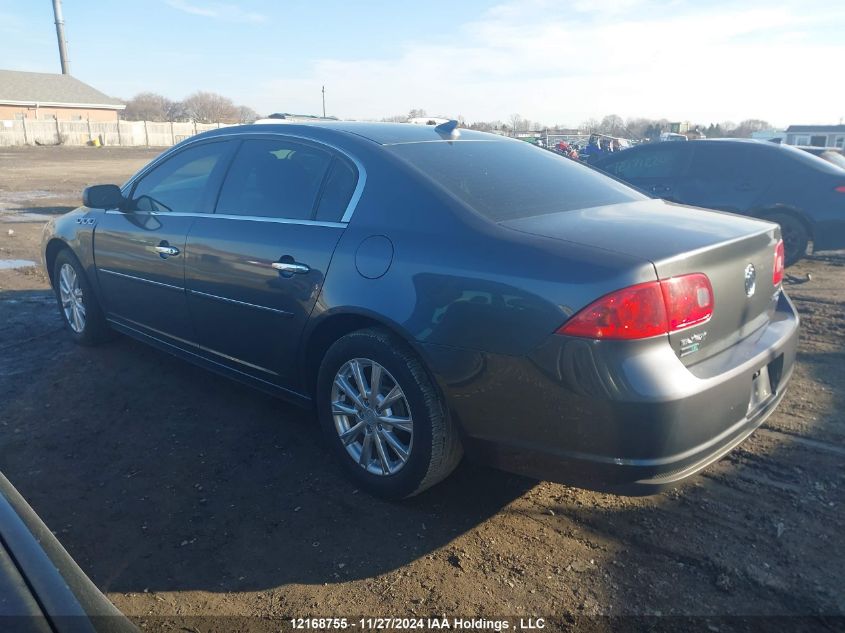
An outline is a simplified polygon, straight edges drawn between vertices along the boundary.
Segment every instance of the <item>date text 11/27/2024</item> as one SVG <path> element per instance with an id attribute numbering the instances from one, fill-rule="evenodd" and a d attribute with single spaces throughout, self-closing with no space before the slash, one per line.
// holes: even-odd
<path id="1" fill-rule="evenodd" d="M 304 618 L 292 618 L 290 622 L 294 630 L 321 630 L 358 628 L 362 630 L 442 630 L 475 631 L 486 630 L 498 632 L 508 630 L 540 630 L 545 628 L 547 621 L 543 618 L 519 618 L 514 623 L 507 619 L 462 618 L 430 617 L 426 618 L 412 617 L 401 618 L 395 617 L 363 617 L 356 620 L 342 617 L 308 617 Z"/>

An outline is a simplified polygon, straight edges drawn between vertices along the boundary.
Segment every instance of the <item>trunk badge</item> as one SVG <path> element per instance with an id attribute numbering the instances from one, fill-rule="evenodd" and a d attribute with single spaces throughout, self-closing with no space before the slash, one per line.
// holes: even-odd
<path id="1" fill-rule="evenodd" d="M 753 264 L 749 264 L 746 266 L 744 274 L 745 292 L 747 297 L 752 297 L 756 290 L 756 270 Z"/>

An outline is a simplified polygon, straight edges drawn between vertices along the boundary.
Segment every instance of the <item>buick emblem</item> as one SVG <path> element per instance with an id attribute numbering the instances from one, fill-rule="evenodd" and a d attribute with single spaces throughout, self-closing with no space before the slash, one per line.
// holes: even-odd
<path id="1" fill-rule="evenodd" d="M 756 288 L 756 270 L 753 264 L 749 263 L 745 269 L 744 276 L 745 290 L 746 296 L 750 298 L 754 295 Z"/>

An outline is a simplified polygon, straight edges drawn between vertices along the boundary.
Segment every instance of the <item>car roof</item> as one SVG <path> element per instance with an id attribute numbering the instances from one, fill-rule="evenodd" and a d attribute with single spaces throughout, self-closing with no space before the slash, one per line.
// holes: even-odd
<path id="1" fill-rule="evenodd" d="M 462 128 L 456 130 L 457 135 L 436 130 L 436 126 L 415 124 L 348 121 L 315 121 L 311 122 L 281 123 L 277 125 L 269 123 L 222 128 L 205 134 L 212 136 L 245 133 L 256 133 L 279 132 L 291 134 L 308 134 L 309 130 L 319 129 L 356 135 L 382 145 L 423 142 L 462 140 L 511 140 L 506 137 Z"/>

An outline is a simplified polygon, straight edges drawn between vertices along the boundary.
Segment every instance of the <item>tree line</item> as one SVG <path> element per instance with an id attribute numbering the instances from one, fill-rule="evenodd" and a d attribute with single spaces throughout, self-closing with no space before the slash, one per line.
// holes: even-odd
<path id="1" fill-rule="evenodd" d="M 180 101 L 173 101 L 162 95 L 151 92 L 143 92 L 136 95 L 126 102 L 126 108 L 123 112 L 123 119 L 128 120 L 141 120 L 163 122 L 195 121 L 199 123 L 251 123 L 260 118 L 257 112 L 248 106 L 237 105 L 229 98 L 212 92 L 198 91 Z"/>
<path id="2" fill-rule="evenodd" d="M 508 134 L 533 131 L 538 132 L 561 129 L 575 129 L 587 133 L 598 133 L 616 137 L 636 139 L 658 139 L 662 133 L 671 131 L 669 119 L 654 119 L 639 117 L 624 118 L 614 114 L 604 116 L 600 119 L 592 118 L 582 122 L 577 128 L 570 125 L 546 125 L 523 117 L 519 114 L 512 114 L 506 121 L 496 120 L 467 123 L 461 115 L 457 117 L 460 126 L 475 130 Z M 737 124 L 729 121 L 708 124 L 698 123 L 688 125 L 691 132 L 697 131 L 709 138 L 748 138 L 753 132 L 773 128 L 769 122 L 759 119 L 746 119 Z M 427 116 L 426 110 L 419 108 L 412 108 L 407 115 L 394 115 L 380 120 L 392 122 L 405 122 L 411 119 Z"/>
<path id="3" fill-rule="evenodd" d="M 215 93 L 198 91 L 180 101 L 174 101 L 154 92 L 141 92 L 127 102 L 123 115 L 124 120 L 171 121 L 196 121 L 202 123 L 252 123 L 261 116 L 249 106 L 235 104 L 231 99 Z M 624 118 L 614 113 L 598 119 L 592 118 L 582 122 L 578 129 L 587 133 L 599 133 L 612 136 L 636 139 L 657 139 L 662 133 L 671 131 L 669 119 L 654 119 L 639 117 Z M 509 134 L 517 132 L 542 131 L 549 129 L 573 129 L 567 125 L 557 125 L 551 126 L 527 119 L 518 114 L 512 114 L 505 122 L 498 120 L 467 123 L 461 115 L 457 117 L 460 126 L 476 130 Z M 730 121 L 705 124 L 691 124 L 689 129 L 712 138 L 727 137 L 748 138 L 753 132 L 773 127 L 766 121 L 759 119 L 748 119 L 736 124 Z M 421 108 L 411 108 L 407 114 L 393 115 L 380 119 L 387 122 L 406 122 L 412 119 L 428 116 L 426 110 Z"/>

